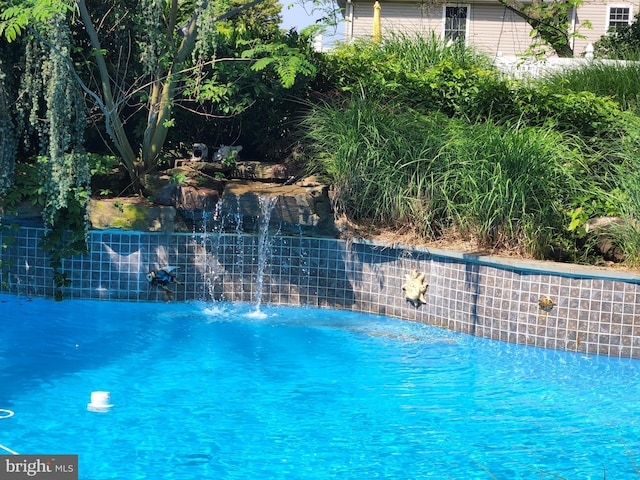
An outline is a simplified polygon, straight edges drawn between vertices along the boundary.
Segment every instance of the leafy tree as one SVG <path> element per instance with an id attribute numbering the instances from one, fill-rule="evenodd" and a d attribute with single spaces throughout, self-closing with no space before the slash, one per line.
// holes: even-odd
<path id="1" fill-rule="evenodd" d="M 571 44 L 571 39 L 579 34 L 569 32 L 570 20 L 570 13 L 582 4 L 582 0 L 555 0 L 551 1 L 541 0 L 533 0 L 529 3 L 525 3 L 519 0 L 498 0 L 501 4 L 525 20 L 533 29 L 532 34 L 536 41 L 532 47 L 533 51 L 546 45 L 550 46 L 559 57 L 573 57 L 574 53 Z M 582 21 L 582 25 L 587 28 L 591 28 L 589 22 Z"/>
<path id="2" fill-rule="evenodd" d="M 595 53 L 600 57 L 616 59 L 628 59 L 637 60 L 640 55 L 640 13 L 635 18 L 633 23 L 621 26 L 601 37 L 601 39 L 594 44 Z"/>
<path id="3" fill-rule="evenodd" d="M 280 34 L 279 24 L 281 20 L 281 13 L 282 5 L 276 0 L 264 0 L 263 2 L 249 10 L 241 12 L 218 27 L 219 31 L 223 29 L 227 32 L 233 30 L 236 34 L 246 38 L 270 40 L 279 38 Z M 242 6 L 241 0 L 231 0 L 230 5 L 234 9 Z"/>
<path id="4" fill-rule="evenodd" d="M 126 0 L 98 3 L 91 0 L 37 0 L 9 5 L 0 15 L 0 32 L 9 42 L 14 41 L 26 31 L 30 32 L 32 41 L 60 58 L 60 70 L 82 88 L 86 96 L 92 100 L 104 119 L 105 131 L 134 183 L 143 172 L 153 169 L 174 121 L 174 107 L 186 92 L 200 99 L 203 91 L 197 87 L 207 84 L 207 74 L 211 80 L 211 66 L 217 62 L 216 51 L 218 28 L 221 24 L 264 2 L 260 0 L 234 5 L 223 0 L 200 0 L 193 2 L 185 0 L 144 0 L 137 2 Z M 263 47 L 253 46 L 245 56 L 245 68 L 261 69 L 270 63 L 285 85 L 299 72 L 311 74 L 312 67 L 297 50 L 280 50 L 263 42 Z M 44 34 L 55 18 L 61 24 L 72 26 L 75 43 L 65 50 Z M 234 19 L 236 28 L 252 29 L 248 17 Z M 278 20 L 275 6 L 263 11 L 265 19 Z M 132 129 L 142 114 L 144 118 L 140 127 Z"/>

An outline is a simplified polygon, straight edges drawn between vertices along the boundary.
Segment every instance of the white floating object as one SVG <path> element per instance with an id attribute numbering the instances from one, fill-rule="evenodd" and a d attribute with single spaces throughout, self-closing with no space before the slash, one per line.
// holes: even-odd
<path id="1" fill-rule="evenodd" d="M 110 392 L 102 391 L 95 391 L 91 393 L 91 402 L 87 406 L 87 411 L 98 412 L 106 412 L 110 410 L 113 405 L 110 402 Z"/>
<path id="2" fill-rule="evenodd" d="M 0 419 L 3 419 L 12 417 L 14 414 L 14 412 L 10 410 L 6 409 L 0 409 Z"/>

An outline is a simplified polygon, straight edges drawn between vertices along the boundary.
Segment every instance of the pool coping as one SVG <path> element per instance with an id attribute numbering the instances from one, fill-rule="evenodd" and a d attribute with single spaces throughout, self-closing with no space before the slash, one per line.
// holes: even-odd
<path id="1" fill-rule="evenodd" d="M 369 245 L 373 245 L 383 248 L 399 248 L 457 260 L 489 266 L 502 267 L 541 273 L 551 273 L 559 275 L 608 279 L 640 283 L 640 273 L 636 274 L 631 272 L 617 271 L 613 272 L 604 267 L 600 268 L 594 266 L 539 260 L 510 258 L 487 254 L 479 254 L 454 250 L 423 246 L 417 246 L 401 242 L 388 243 L 372 240 L 358 238 L 349 241 Z"/>

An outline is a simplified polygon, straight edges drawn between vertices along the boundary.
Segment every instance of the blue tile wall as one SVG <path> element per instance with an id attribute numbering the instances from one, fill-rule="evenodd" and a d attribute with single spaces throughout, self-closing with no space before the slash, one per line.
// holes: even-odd
<path id="1" fill-rule="evenodd" d="M 349 241 L 320 238 L 274 236 L 265 240 L 254 235 L 126 232 L 113 230 L 90 232 L 88 254 L 65 260 L 63 268 L 73 283 L 63 291 L 66 298 L 103 299 L 129 301 L 167 301 L 162 290 L 150 287 L 145 275 L 152 269 L 168 265 L 176 266 L 181 284 L 175 286 L 174 301 L 201 300 L 301 305 L 362 311 L 426 323 L 469 334 L 533 346 L 640 359 L 640 276 L 545 262 L 523 262 L 451 252 L 358 240 Z M 23 226 L 18 232 L 0 232 L 0 241 L 5 247 L 0 250 L 1 292 L 29 296 L 52 296 L 55 292 L 48 257 L 37 247 L 44 230 Z M 426 295 L 427 303 L 416 308 L 406 301 L 402 289 L 406 276 L 415 269 L 424 274 L 429 285 Z M 557 305 L 549 312 L 542 311 L 537 302 L 544 296 L 551 298 Z"/>

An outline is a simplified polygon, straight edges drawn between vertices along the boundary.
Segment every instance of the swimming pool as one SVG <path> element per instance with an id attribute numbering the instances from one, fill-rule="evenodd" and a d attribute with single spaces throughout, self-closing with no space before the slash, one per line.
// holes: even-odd
<path id="1" fill-rule="evenodd" d="M 80 479 L 174 479 L 385 478 L 526 479 L 537 478 L 605 479 L 639 479 L 633 462 L 640 461 L 640 361 L 576 354 L 515 345 L 459 334 L 417 323 L 344 311 L 264 306 L 258 312 L 253 305 L 197 302 L 164 304 L 68 300 L 57 303 L 49 300 L 0 295 L 0 310 L 3 319 L 0 337 L 0 408 L 16 413 L 0 421 L 0 444 L 20 453 L 78 453 Z M 87 411 L 91 391 L 109 390 L 114 406 L 106 414 Z"/>

